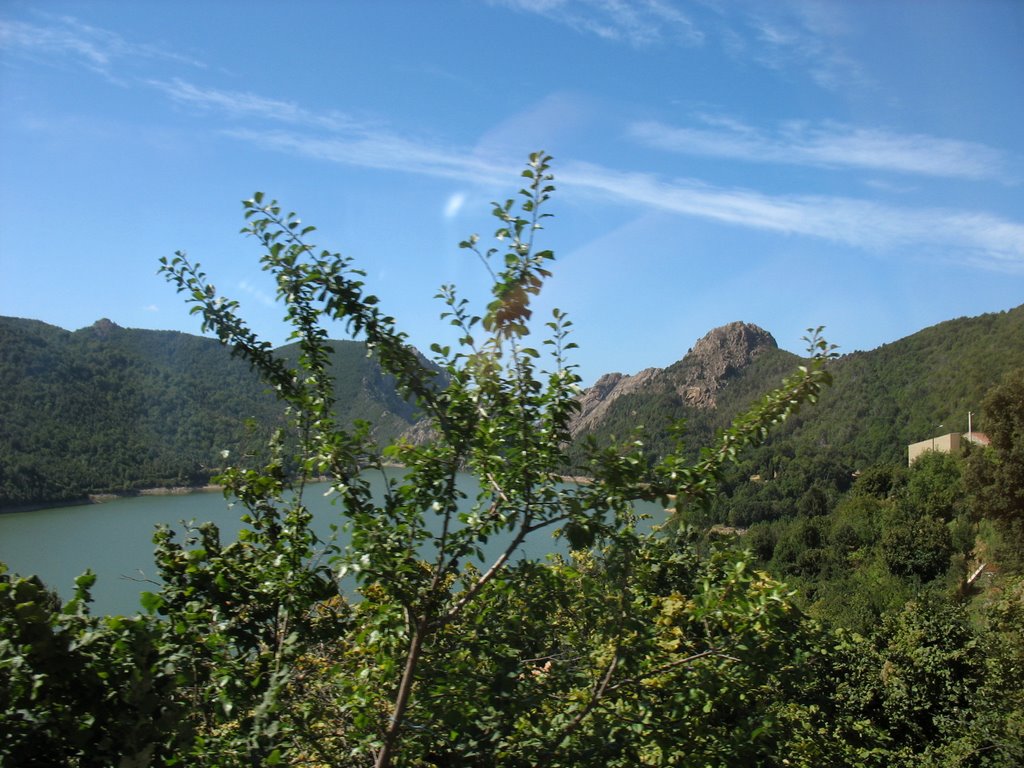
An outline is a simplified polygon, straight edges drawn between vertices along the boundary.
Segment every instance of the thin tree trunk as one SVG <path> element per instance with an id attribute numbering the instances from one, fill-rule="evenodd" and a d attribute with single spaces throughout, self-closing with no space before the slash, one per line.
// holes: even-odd
<path id="1" fill-rule="evenodd" d="M 394 706 L 394 710 L 384 737 L 384 742 L 375 762 L 375 768 L 389 768 L 392 757 L 398 744 L 398 738 L 402 725 L 406 708 L 414 685 L 416 670 L 428 627 L 427 617 L 423 616 L 416 623 Z"/>

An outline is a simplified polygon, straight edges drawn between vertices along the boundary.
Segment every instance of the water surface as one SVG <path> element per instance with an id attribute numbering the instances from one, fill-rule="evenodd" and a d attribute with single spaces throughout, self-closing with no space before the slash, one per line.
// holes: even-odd
<path id="1" fill-rule="evenodd" d="M 164 523 L 183 533 L 183 521 L 212 522 L 220 526 L 222 543 L 232 542 L 243 525 L 239 519 L 245 509 L 239 504 L 232 506 L 219 491 L 178 495 L 143 496 L 118 499 L 99 504 L 81 505 L 0 515 L 0 560 L 6 563 L 10 571 L 23 575 L 35 574 L 67 600 L 74 592 L 74 579 L 89 568 L 98 575 L 93 591 L 93 612 L 131 614 L 139 611 L 139 593 L 155 589 L 152 536 L 157 526 Z M 340 509 L 323 496 L 328 484 L 309 486 L 304 499 L 314 515 L 313 529 L 324 539 L 331 535 L 330 525 L 342 526 L 344 520 Z M 520 547 L 519 556 L 540 557 L 555 551 L 565 551 L 561 542 L 553 539 L 550 531 L 542 530 L 534 534 Z M 477 490 L 476 480 L 467 474 L 460 479 L 460 487 L 473 499 Z M 495 556 L 505 545 L 495 536 L 485 549 L 489 557 Z M 378 494 L 383 494 L 384 479 L 376 474 L 369 479 Z"/>

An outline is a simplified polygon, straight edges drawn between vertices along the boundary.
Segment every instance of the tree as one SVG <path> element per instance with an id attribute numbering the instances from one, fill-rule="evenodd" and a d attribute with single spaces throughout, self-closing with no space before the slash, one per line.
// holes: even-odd
<path id="1" fill-rule="evenodd" d="M 943 452 L 928 451 L 916 459 L 907 474 L 907 483 L 903 491 L 904 507 L 913 515 L 931 515 L 945 522 L 952 521 L 963 509 L 966 502 L 962 477 L 963 471 L 963 460 L 959 456 Z"/>
<path id="2" fill-rule="evenodd" d="M 896 766 L 926 765 L 1017 766 L 1023 754 L 1020 740 L 1019 633 L 1015 625 L 1011 642 L 994 633 L 984 637 L 973 625 L 964 607 L 932 591 L 906 603 L 902 609 L 887 614 L 868 641 L 853 642 L 848 649 L 833 697 L 844 717 L 869 722 L 892 741 L 882 764 Z M 1004 624 L 1006 603 L 985 611 L 996 632 L 1008 629 Z"/>
<path id="3" fill-rule="evenodd" d="M 244 506 L 250 530 L 234 545 L 222 546 L 215 528 L 203 526 L 182 546 L 158 532 L 158 563 L 166 587 L 146 597 L 146 607 L 161 619 L 146 624 L 177 661 L 167 700 L 190 711 L 184 754 L 191 764 L 265 764 L 302 759 L 334 765 L 374 765 L 621 764 L 745 759 L 778 747 L 782 727 L 770 716 L 773 691 L 799 664 L 798 618 L 781 585 L 752 570 L 746 557 L 713 551 L 700 563 L 684 528 L 639 532 L 633 501 L 662 500 L 671 515 L 711 503 L 725 467 L 828 385 L 832 347 L 812 330 L 809 362 L 733 423 L 692 463 L 678 452 L 651 462 L 638 442 L 594 448 L 581 466 L 568 465 L 569 422 L 576 409 L 579 379 L 567 358 L 571 321 L 556 309 L 547 325 L 546 355 L 527 344 L 533 321 L 531 301 L 541 290 L 555 255 L 534 245 L 553 186 L 547 154 L 531 155 L 519 198 L 495 204 L 497 246 L 483 251 L 475 234 L 460 245 L 478 257 L 494 279 L 491 300 L 479 316 L 451 285 L 440 288 L 445 317 L 460 333 L 457 347 L 432 345 L 434 369 L 417 354 L 365 286 L 349 258 L 316 249 L 306 238 L 314 231 L 258 193 L 245 203 L 246 229 L 263 247 L 262 266 L 274 276 L 299 355 L 291 366 L 241 320 L 238 303 L 219 294 L 198 265 L 180 253 L 162 261 L 161 272 L 185 294 L 208 329 L 259 372 L 290 409 L 292 436 L 277 437 L 270 462 L 259 469 L 228 468 L 221 482 Z M 335 417 L 325 322 L 340 321 L 367 344 L 404 394 L 414 398 L 429 424 L 431 441 L 376 450 L 367 423 L 348 428 Z M 303 499 L 313 478 L 327 477 L 352 543 L 341 551 L 313 536 Z M 556 531 L 575 551 L 571 559 L 550 564 L 515 558 L 521 542 L 544 531 Z M 366 477 L 389 462 L 401 463 L 405 471 L 389 474 L 384 498 L 374 498 Z M 359 599 L 349 603 L 337 591 L 341 577 L 355 578 Z M 464 469 L 478 478 L 479 492 L 468 500 L 458 480 Z M 504 543 L 499 556 L 486 561 L 483 547 L 494 538 Z M 565 473 L 590 477 L 586 483 L 566 483 Z M 678 735 L 679 722 L 692 728 L 692 737 Z"/>
<path id="4" fill-rule="evenodd" d="M 986 432 L 990 439 L 990 447 L 972 452 L 967 464 L 965 483 L 972 494 L 976 516 L 992 520 L 1002 535 L 1002 566 L 1018 573 L 1024 566 L 1024 369 L 1013 372 L 988 395 L 983 404 Z"/>
<path id="5" fill-rule="evenodd" d="M 903 577 L 917 577 L 923 582 L 930 581 L 946 571 L 950 564 L 950 558 L 953 552 L 950 530 L 942 520 L 928 515 L 917 517 L 898 511 L 887 524 L 882 536 L 881 545 L 883 557 L 890 571 L 895 575 Z"/>
<path id="6" fill-rule="evenodd" d="M 76 595 L 65 606 L 35 578 L 12 577 L 0 563 L 0 764 L 15 766 L 137 766 L 170 764 L 174 757 L 187 751 L 191 738 L 191 725 L 183 700 L 175 695 L 186 681 L 182 650 L 164 643 L 162 634 L 147 617 L 94 617 L 88 613 L 89 589 L 96 578 L 89 572 L 76 579 Z"/>

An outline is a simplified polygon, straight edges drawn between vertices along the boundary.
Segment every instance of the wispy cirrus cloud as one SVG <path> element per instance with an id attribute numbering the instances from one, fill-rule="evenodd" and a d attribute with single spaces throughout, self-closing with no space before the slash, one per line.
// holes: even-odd
<path id="1" fill-rule="evenodd" d="M 667 179 L 656 174 L 623 172 L 591 163 L 562 161 L 557 183 L 620 204 L 663 211 L 744 228 L 807 237 L 885 254 L 906 254 L 1017 274 L 1024 273 L 1024 225 L 983 212 L 897 206 L 856 198 L 816 195 L 770 195 L 751 190 L 718 187 L 690 179 Z M 486 161 L 458 148 L 445 148 L 389 134 L 350 136 L 312 136 L 288 130 L 233 129 L 225 132 L 233 138 L 258 145 L 261 149 L 289 153 L 333 163 L 425 175 L 468 183 L 491 185 L 517 168 L 515 158 L 502 158 Z"/>
<path id="2" fill-rule="evenodd" d="M 200 68 L 205 65 L 196 59 L 157 45 L 129 42 L 116 33 L 84 23 L 73 17 L 40 13 L 38 23 L 0 18 L 0 50 L 9 56 L 20 56 L 36 58 L 56 64 L 76 64 L 109 77 L 115 77 L 115 66 L 122 62 L 149 60 L 163 60 Z"/>
<path id="3" fill-rule="evenodd" d="M 840 5 L 809 2 L 805 0 L 779 0 L 771 3 L 751 2 L 726 5 L 733 52 L 769 69 L 806 72 L 815 83 L 825 89 L 860 88 L 870 81 L 858 59 L 847 51 L 848 28 Z"/>
<path id="4" fill-rule="evenodd" d="M 224 136 L 256 145 L 263 149 L 288 153 L 324 161 L 366 168 L 412 173 L 476 184 L 486 184 L 516 171 L 517 163 L 510 160 L 506 163 L 474 157 L 469 151 L 456 147 L 448 149 L 383 131 L 375 132 L 360 130 L 328 136 L 312 135 L 284 129 L 224 129 Z"/>
<path id="5" fill-rule="evenodd" d="M 671 212 L 740 227 L 816 238 L 830 242 L 881 252 L 910 252 L 997 270 L 1024 273 L 1024 225 L 982 212 L 903 207 L 846 197 L 811 195 L 770 195 L 751 190 L 718 187 L 690 179 L 668 179 L 654 174 L 621 172 L 591 163 L 563 161 L 558 182 L 618 203 Z M 181 81 L 154 84 L 179 103 L 233 117 L 256 118 L 247 128 L 223 126 L 222 134 L 264 149 L 338 164 L 423 175 L 488 186 L 516 171 L 517 157 L 485 157 L 459 146 L 445 146 L 336 113 L 320 114 L 293 104 L 253 94 L 198 87 Z M 974 145 L 924 137 L 910 137 L 838 127 L 830 132 L 795 125 L 772 138 L 739 122 L 715 117 L 719 132 L 707 129 L 681 134 L 654 123 L 635 129 L 639 138 L 671 147 L 696 140 L 706 153 L 793 162 L 794 155 L 811 164 L 841 164 L 938 175 L 985 176 L 995 159 Z"/>
<path id="6" fill-rule="evenodd" d="M 849 246 L 881 252 L 909 252 L 921 257 L 969 264 L 977 267 L 1024 274 L 1024 225 L 986 213 L 933 208 L 909 208 L 846 197 L 799 195 L 767 195 L 751 190 L 718 188 L 693 180 L 666 180 L 651 174 L 618 172 L 593 165 L 574 163 L 560 173 L 562 183 L 578 186 L 620 201 L 744 227 L 786 234 L 808 236 Z"/>
<path id="7" fill-rule="evenodd" d="M 805 122 L 786 122 L 773 132 L 767 132 L 728 118 L 704 115 L 700 119 L 705 127 L 679 127 L 653 121 L 635 123 L 628 129 L 631 137 L 649 146 L 676 153 L 737 159 L 752 162 L 836 168 L 854 168 L 938 177 L 970 179 L 1001 179 L 1005 174 L 1006 159 L 1003 153 L 986 145 L 921 134 L 903 134 L 879 129 L 863 128 L 827 121 L 814 126 Z"/>
<path id="8" fill-rule="evenodd" d="M 357 128 L 359 124 L 340 112 L 316 113 L 304 109 L 293 102 L 264 97 L 250 92 L 231 91 L 209 88 L 203 88 L 179 78 L 168 80 L 148 79 L 147 84 L 163 92 L 177 103 L 205 110 L 214 110 L 232 117 L 254 117 L 272 121 L 339 131 Z"/>
<path id="9" fill-rule="evenodd" d="M 255 93 L 201 87 L 177 78 L 169 81 L 150 80 L 146 84 L 161 91 L 176 103 L 210 114 L 219 114 L 230 119 L 247 118 L 246 127 L 222 126 L 221 134 L 267 149 L 338 163 L 384 170 L 396 170 L 475 183 L 513 171 L 516 163 L 501 164 L 459 147 L 446 148 L 414 136 L 405 136 L 377 122 L 356 119 L 342 112 L 334 111 L 323 113 L 307 110 L 294 102 L 265 97 Z"/>
<path id="10" fill-rule="evenodd" d="M 1024 273 L 1024 225 L 982 212 L 903 207 L 846 197 L 801 195 L 770 195 L 751 190 L 718 187 L 690 179 L 670 179 L 651 173 L 628 173 L 589 163 L 562 161 L 558 183 L 622 204 L 670 212 L 745 228 L 804 236 L 875 251 L 916 254 L 1016 273 Z M 245 128 L 225 123 L 219 129 L 222 134 L 260 148 L 344 165 L 415 174 L 489 186 L 515 173 L 520 157 L 481 155 L 463 146 L 448 146 L 337 112 L 314 112 L 294 103 L 251 93 L 197 86 L 182 79 L 147 82 L 179 105 L 231 119 L 246 118 Z M 837 125 L 790 124 L 770 135 L 733 120 L 705 117 L 706 128 L 680 129 L 647 122 L 633 127 L 634 137 L 665 149 L 764 161 L 859 167 L 965 178 L 991 178 L 1000 154 L 983 146 L 923 136 L 907 136 Z"/>
<path id="11" fill-rule="evenodd" d="M 612 41 L 620 41 L 639 47 L 665 42 L 680 42 L 687 45 L 700 45 L 704 40 L 704 34 L 684 12 L 671 0 L 491 0 L 492 4 L 506 7 L 519 11 L 537 14 L 569 27 L 582 34 L 589 34 Z"/>
<path id="12" fill-rule="evenodd" d="M 238 284 L 238 288 L 261 304 L 268 307 L 272 307 L 276 306 L 276 302 L 273 296 L 261 288 L 246 279 L 242 279 Z"/>
<path id="13" fill-rule="evenodd" d="M 823 5 L 802 0 L 775 0 L 771 2 L 739 0 L 720 1 L 709 0 L 684 5 L 676 0 L 490 0 L 491 4 L 537 15 L 581 33 L 640 48 L 672 44 L 696 47 L 717 43 L 734 58 L 772 70 L 797 72 L 808 75 L 817 85 L 831 90 L 866 85 L 868 79 L 856 57 L 848 53 L 845 42 L 848 32 L 840 7 L 832 4 Z"/>

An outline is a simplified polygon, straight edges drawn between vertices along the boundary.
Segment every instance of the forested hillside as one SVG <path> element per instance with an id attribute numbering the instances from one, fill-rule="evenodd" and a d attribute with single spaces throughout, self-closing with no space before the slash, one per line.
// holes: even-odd
<path id="1" fill-rule="evenodd" d="M 982 402 L 1009 374 L 1024 367 L 1024 305 L 1009 311 L 947 321 L 872 351 L 848 354 L 832 362 L 833 384 L 812 411 L 796 415 L 765 445 L 749 453 L 731 474 L 727 498 L 718 503 L 715 521 L 741 526 L 792 516 L 798 509 L 821 511 L 831 508 L 857 475 L 876 465 L 905 466 L 908 444 L 950 432 L 967 432 L 969 412 L 973 413 L 973 429 L 984 433 L 988 428 Z"/>
<path id="2" fill-rule="evenodd" d="M 726 471 L 721 493 L 710 506 L 690 508 L 683 518 L 706 536 L 736 532 L 738 545 L 751 548 L 762 566 L 797 589 L 796 602 L 815 615 L 851 629 L 870 634 L 885 614 L 898 610 L 923 590 L 946 597 L 970 595 L 993 573 L 1018 573 L 1023 563 L 1021 522 L 1011 510 L 1024 508 L 1023 490 L 1009 478 L 1024 471 L 1024 460 L 992 458 L 991 451 L 968 450 L 968 456 L 927 455 L 907 468 L 907 444 L 950 432 L 967 432 L 969 411 L 974 431 L 1005 434 L 1003 453 L 1009 457 L 1024 439 L 1011 426 L 1024 409 L 1021 381 L 1024 372 L 1024 305 L 1009 311 L 947 321 L 875 350 L 842 355 L 830 363 L 833 382 L 814 407 L 794 415 L 763 444 L 752 449 Z M 772 387 L 798 360 L 776 347 L 773 339 L 755 336 L 752 344 L 733 335 L 734 349 L 720 352 L 727 335 L 717 328 L 675 365 L 628 378 L 606 377 L 584 397 L 585 409 L 602 417 L 588 420 L 582 433 L 600 442 L 638 437 L 652 463 L 672 449 L 672 421 L 682 422 L 689 457 L 747 403 Z M 706 399 L 687 397 L 694 370 L 708 370 L 708 348 L 712 355 L 748 360 L 743 366 L 722 367 L 712 408 Z M 598 409 L 591 400 L 606 400 Z"/>
<path id="3" fill-rule="evenodd" d="M 1008 311 L 946 321 L 874 350 L 844 355 L 833 364 L 835 385 L 824 394 L 812 417 L 801 415 L 790 429 L 802 435 L 798 442 L 829 447 L 858 467 L 883 461 L 905 462 L 907 444 L 949 431 L 967 432 L 967 411 L 975 412 L 975 430 L 985 431 L 986 425 L 979 418 L 982 400 L 1011 371 L 1024 367 L 1024 305 Z"/>
<path id="4" fill-rule="evenodd" d="M 0 318 L 0 381 L 6 406 L 0 414 L 0 508 L 151 487 L 205 484 L 222 464 L 221 452 L 262 452 L 269 432 L 281 424 L 282 409 L 246 365 L 213 339 L 175 332 L 124 329 L 105 319 L 74 333 L 31 320 Z M 836 383 L 822 398 L 810 420 L 796 415 L 770 443 L 751 454 L 733 476 L 735 486 L 751 475 L 782 478 L 770 491 L 759 485 L 743 489 L 719 520 L 741 525 L 780 516 L 769 508 L 788 508 L 815 482 L 833 496 L 846 488 L 851 472 L 877 463 L 902 461 L 906 444 L 942 431 L 965 431 L 968 410 L 978 413 L 981 400 L 1003 374 L 1024 364 L 1024 306 L 1006 312 L 948 321 L 877 349 L 844 355 L 831 364 Z M 687 454 L 691 457 L 751 401 L 769 390 L 799 362 L 763 331 L 720 354 L 733 355 L 728 364 L 710 362 L 701 342 L 725 343 L 714 331 L 697 343 L 691 353 L 665 369 L 638 373 L 630 390 L 594 414 L 575 437 L 593 436 L 599 443 L 631 437 L 637 429 L 652 460 L 671 451 L 676 438 L 670 426 L 683 419 Z M 357 342 L 339 341 L 332 366 L 339 418 L 347 424 L 359 418 L 372 422 L 376 441 L 386 443 L 415 423 L 414 407 L 397 395 L 393 385 Z M 280 355 L 293 364 L 297 350 L 285 347 Z"/>
<path id="5" fill-rule="evenodd" d="M 906 445 L 942 432 L 967 431 L 967 412 L 979 413 L 981 401 L 1007 372 L 1024 366 L 1024 309 L 1023 305 L 1009 311 L 947 321 L 871 351 L 858 351 L 842 355 L 831 364 L 835 384 L 825 392 L 810 416 L 798 413 L 773 440 L 745 462 L 750 474 L 773 473 L 780 458 L 810 451 L 826 454 L 851 470 L 882 462 L 906 460 Z M 712 404 L 687 398 L 684 383 L 693 368 L 707 365 L 697 346 L 682 359 L 609 405 L 599 422 L 582 431 L 603 442 L 614 437 L 627 438 L 638 426 L 651 457 L 665 455 L 674 445 L 673 423 L 685 421 L 685 439 L 691 455 L 748 403 L 773 387 L 799 362 L 797 356 L 780 349 L 761 338 L 745 353 L 750 362 L 725 369 Z M 982 423 L 975 420 L 975 429 L 985 431 Z"/>
<path id="6" fill-rule="evenodd" d="M 5 406 L 0 412 L 0 508 L 44 502 L 78 499 L 92 493 L 123 492 L 149 487 L 202 485 L 225 464 L 221 451 L 230 451 L 234 463 L 240 455 L 264 453 L 271 431 L 284 423 L 282 406 L 245 362 L 234 357 L 216 340 L 177 332 L 124 329 L 105 319 L 75 333 L 24 318 L 0 318 L 0 388 Z M 356 419 L 372 420 L 379 441 L 388 442 L 414 421 L 414 408 L 396 395 L 393 383 L 367 355 L 363 343 L 335 342 L 332 368 L 340 418 L 348 423 Z M 295 362 L 294 346 L 279 350 L 284 359 Z"/>

